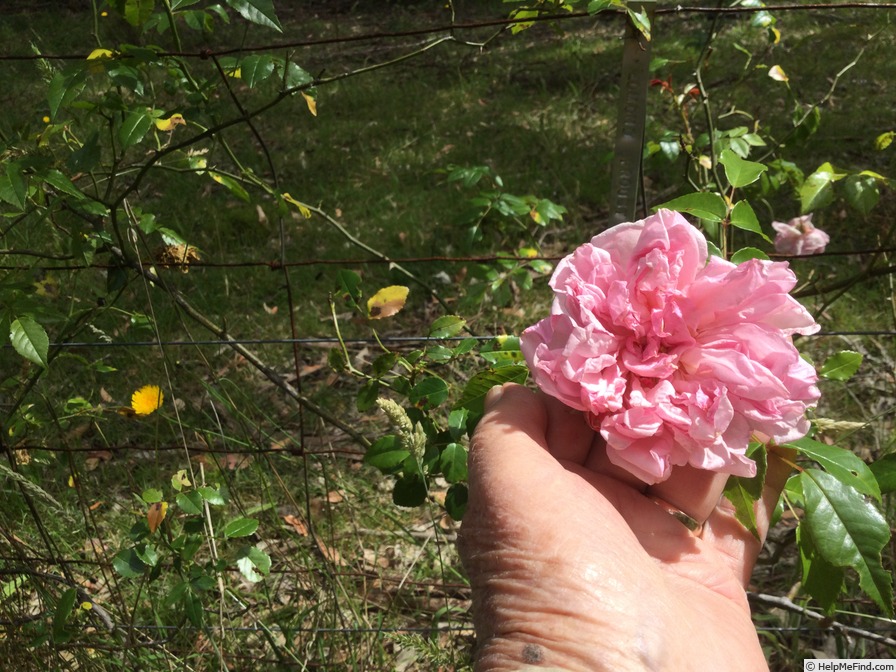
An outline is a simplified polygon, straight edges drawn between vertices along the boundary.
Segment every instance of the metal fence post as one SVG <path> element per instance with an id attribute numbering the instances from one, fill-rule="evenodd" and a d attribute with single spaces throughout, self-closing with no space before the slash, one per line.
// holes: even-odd
<path id="1" fill-rule="evenodd" d="M 609 224 L 613 225 L 635 219 L 646 116 L 646 108 L 651 44 L 629 19 L 627 23 L 620 84 L 614 159 L 612 167 Z M 645 10 L 650 20 L 652 33 L 655 0 L 642 0 L 628 4 L 636 13 Z"/>

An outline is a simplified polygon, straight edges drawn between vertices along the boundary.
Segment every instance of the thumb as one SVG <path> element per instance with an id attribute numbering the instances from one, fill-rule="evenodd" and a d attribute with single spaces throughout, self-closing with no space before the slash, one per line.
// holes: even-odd
<path id="1" fill-rule="evenodd" d="M 474 499 L 507 493 L 507 489 L 528 488 L 531 484 L 533 477 L 549 465 L 558 466 L 556 461 L 547 451 L 546 433 L 548 414 L 542 398 L 526 388 L 515 384 L 507 384 L 491 389 L 486 397 L 485 414 L 474 432 L 470 447 L 468 485 L 472 504 Z"/>

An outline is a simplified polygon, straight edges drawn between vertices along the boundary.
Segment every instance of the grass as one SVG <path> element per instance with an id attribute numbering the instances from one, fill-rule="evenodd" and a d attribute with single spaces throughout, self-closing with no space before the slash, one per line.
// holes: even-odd
<path id="1" fill-rule="evenodd" d="M 435 504 L 404 511 L 389 502 L 390 481 L 360 462 L 363 450 L 350 436 L 299 406 L 230 348 L 204 342 L 210 335 L 159 288 L 131 273 L 122 287 L 109 290 L 107 270 L 47 272 L 39 259 L 31 269 L 4 272 L 3 285 L 41 283 L 57 313 L 46 312 L 50 333 L 62 336 L 63 320 L 89 309 L 79 340 L 127 343 L 179 341 L 187 345 L 74 348 L 57 357 L 4 429 L 19 458 L 21 471 L 62 506 L 33 493 L 30 506 L 9 480 L 2 480 L 0 589 L 0 653 L 19 670 L 116 669 L 231 669 L 462 669 L 472 645 L 466 585 L 452 541 L 457 527 Z M 327 212 L 365 243 L 394 258 L 460 257 L 406 265 L 482 333 L 516 332 L 548 307 L 544 278 L 508 306 L 462 303 L 479 266 L 466 257 L 510 250 L 531 242 L 530 235 L 492 221 L 481 244 L 466 242 L 468 200 L 476 192 L 445 182 L 446 167 L 486 164 L 502 177 L 509 193 L 545 196 L 570 209 L 562 224 L 533 231 L 545 253 L 561 254 L 605 227 L 621 53 L 619 22 L 571 21 L 496 39 L 485 49 L 450 44 L 395 66 L 319 87 L 317 118 L 299 97 L 285 101 L 255 122 L 283 191 Z M 269 266 L 195 266 L 186 275 L 170 269 L 162 277 L 234 338 L 333 337 L 329 300 L 344 266 L 362 273 L 365 297 L 383 285 L 408 280 L 387 265 L 362 263 L 370 256 L 323 219 L 279 214 L 274 200 L 254 190 L 248 204 L 204 176 L 159 174 L 140 188 L 139 205 L 200 249 L 203 260 L 217 265 L 285 259 L 309 264 L 274 270 Z M 767 67 L 778 62 L 791 77 L 791 92 L 802 103 L 821 102 L 837 73 L 863 51 L 823 106 L 820 130 L 803 144 L 788 144 L 782 153 L 807 174 L 828 159 L 838 167 L 896 174 L 893 151 L 874 151 L 873 138 L 889 129 L 896 100 L 892 31 L 879 13 L 842 10 L 823 14 L 796 12 L 778 17 L 783 40 L 775 47 L 742 20 L 725 20 L 705 73 L 721 128 L 755 124 L 775 138 L 786 137 L 794 104 L 785 86 L 766 77 Z M 237 516 L 258 518 L 258 533 L 209 546 L 205 536 L 192 566 L 170 555 L 158 580 L 122 579 L 108 565 L 147 510 L 135 497 L 152 487 L 174 502 L 173 474 L 191 469 L 191 481 L 226 488 L 228 504 L 210 508 L 209 522 L 218 532 Z M 870 420 L 847 444 L 868 459 L 892 450 L 892 338 L 848 339 L 873 364 L 847 385 L 828 383 L 820 416 Z M 332 342 L 292 349 L 281 344 L 254 344 L 249 348 L 315 403 L 373 438 L 387 430 L 378 413 L 355 407 L 360 382 L 327 366 Z M 328 35 L 408 28 L 445 21 L 440 3 L 405 3 L 388 8 L 357 3 L 351 11 L 294 9 L 282 15 L 287 35 Z M 89 14 L 48 8 L 6 15 L 0 29 L 7 51 L 26 52 L 31 39 L 47 52 L 85 53 L 94 47 Z M 764 607 L 757 615 L 774 669 L 789 669 L 811 649 L 838 643 L 838 653 L 871 654 L 880 650 L 805 626 L 800 616 Z M 665 16 L 658 20 L 654 56 L 669 60 L 653 74 L 682 87 L 692 81 L 695 58 L 711 25 L 701 18 Z M 857 285 L 823 311 L 825 330 L 893 329 L 888 277 Z M 880 207 L 861 219 L 838 200 L 815 220 L 832 235 L 834 250 L 863 250 L 885 243 L 894 210 L 893 195 L 885 191 Z M 46 109 L 34 63 L 4 63 L 0 83 L 16 103 L 0 124 L 6 138 L 36 134 Z M 293 57 L 311 72 L 337 73 L 395 56 L 411 47 L 379 42 L 315 47 Z M 786 519 L 776 531 L 755 577 L 757 592 L 787 595 L 800 576 L 792 538 L 793 521 Z M 113 618 L 118 630 L 110 635 L 98 619 L 78 610 L 54 646 L 44 640 L 67 584 L 57 581 L 64 572 Z M 414 285 L 408 307 L 380 328 L 385 336 L 422 334 L 442 309 Z M 652 205 L 684 190 L 683 163 L 652 156 L 644 165 Z M 197 629 L 172 590 L 194 566 L 217 579 L 199 593 L 206 626 Z M 149 382 L 163 386 L 169 399 L 158 414 L 141 419 L 120 414 L 134 389 Z M 794 264 L 801 277 L 833 283 L 868 257 L 829 257 Z M 247 167 L 273 178 L 259 141 L 243 125 L 223 135 Z M 33 369 L 3 349 L 3 411 L 21 394 Z M 249 540 L 273 559 L 270 576 L 251 584 L 236 569 L 236 557 Z M 44 249 L 46 231 L 32 222 L 3 228 L 2 249 Z M 763 224 L 798 214 L 792 191 L 756 195 Z M 649 96 L 649 136 L 680 127 L 678 117 L 655 87 Z M 262 43 L 272 35 L 234 26 L 186 47 Z M 344 336 L 369 336 L 368 323 L 337 302 Z M 235 169 L 221 142 L 205 145 L 210 166 Z M 807 341 L 807 350 L 820 362 L 836 341 L 830 338 Z M 249 109 L 265 97 L 235 81 L 232 89 Z M 351 345 L 349 356 L 368 363 L 378 351 L 371 345 Z M 478 3 L 477 16 L 501 16 L 506 4 Z M 137 246 L 143 259 L 151 259 L 160 240 L 152 236 Z M 236 112 L 224 95 L 215 104 L 223 119 Z M 461 383 L 469 369 L 439 369 Z M 167 522 L 175 534 L 186 518 L 180 511 Z M 211 63 L 200 62 L 196 76 L 213 76 Z M 867 626 L 866 620 L 839 613 L 838 620 Z M 15 576 L 23 566 L 35 572 L 22 584 Z M 491 33 L 483 28 L 464 37 L 484 41 Z M 702 115 L 694 104 L 689 117 L 702 130 Z M 855 596 L 854 612 L 874 612 Z"/>

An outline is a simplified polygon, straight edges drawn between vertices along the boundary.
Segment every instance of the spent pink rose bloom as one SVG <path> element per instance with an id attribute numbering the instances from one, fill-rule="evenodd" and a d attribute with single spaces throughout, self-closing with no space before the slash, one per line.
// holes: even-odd
<path id="1" fill-rule="evenodd" d="M 673 466 L 689 464 L 698 468 L 744 476 L 755 475 L 755 463 L 744 455 L 754 434 L 782 443 L 803 437 L 810 427 L 804 411 L 819 398 L 815 368 L 801 358 L 791 339 L 794 333 L 810 334 L 820 329 L 808 312 L 788 294 L 797 281 L 786 263 L 752 259 L 737 265 L 708 254 L 705 237 L 678 213 L 662 209 L 646 220 L 618 225 L 594 237 L 560 262 L 550 282 L 555 296 L 550 316 L 523 331 L 520 345 L 539 388 L 573 408 L 584 411 L 589 423 L 605 438 L 610 459 L 648 484 L 666 480 Z"/>
<path id="2" fill-rule="evenodd" d="M 777 233 L 774 244 L 777 253 L 797 256 L 819 254 L 823 252 L 830 239 L 827 233 L 814 227 L 811 221 L 812 213 L 794 218 L 785 223 L 776 221 L 771 224 Z"/>

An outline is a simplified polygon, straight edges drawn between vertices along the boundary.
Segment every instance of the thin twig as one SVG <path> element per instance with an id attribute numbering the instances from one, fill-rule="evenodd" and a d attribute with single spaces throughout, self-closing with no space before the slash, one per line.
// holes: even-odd
<path id="1" fill-rule="evenodd" d="M 821 629 L 839 631 L 857 637 L 892 647 L 896 646 L 896 639 L 834 621 L 829 621 L 827 616 L 798 605 L 788 598 L 761 593 L 747 592 L 750 601 L 764 605 L 783 609 L 800 615 L 811 620 L 826 622 Z M 888 619 L 881 619 L 890 624 L 896 625 L 896 621 Z"/>

